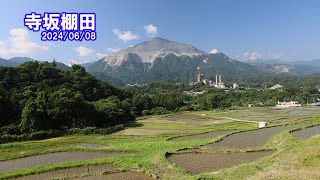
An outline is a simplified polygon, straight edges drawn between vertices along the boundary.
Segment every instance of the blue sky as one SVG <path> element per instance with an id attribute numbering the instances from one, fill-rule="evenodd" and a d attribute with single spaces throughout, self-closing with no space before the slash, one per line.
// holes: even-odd
<path id="1" fill-rule="evenodd" d="M 113 51 L 124 48 L 155 37 L 161 37 L 178 42 L 190 44 L 209 53 L 213 49 L 217 49 L 232 58 L 240 60 L 276 59 L 289 60 L 301 60 L 320 59 L 320 1 L 316 0 L 224 0 L 163 0 L 159 1 L 153 0 L 67 0 L 42 1 L 36 0 L 4 0 L 1 5 L 0 20 L 0 57 L 8 58 L 18 56 L 26 56 L 41 60 L 50 60 L 54 59 L 68 64 L 72 62 L 79 63 L 94 61 L 105 55 L 112 55 Z M 97 40 L 93 42 L 84 41 L 80 42 L 71 41 L 63 42 L 41 42 L 40 33 L 29 31 L 23 24 L 24 15 L 31 12 L 41 13 L 46 12 L 93 12 L 97 14 Z"/>

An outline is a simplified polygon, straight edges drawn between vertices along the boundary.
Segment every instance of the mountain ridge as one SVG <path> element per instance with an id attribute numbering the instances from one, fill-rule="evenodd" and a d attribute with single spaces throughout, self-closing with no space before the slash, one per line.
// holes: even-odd
<path id="1" fill-rule="evenodd" d="M 144 41 L 131 47 L 126 48 L 121 50 L 117 52 L 112 56 L 107 56 L 103 58 L 109 65 L 114 66 L 120 66 L 123 61 L 128 53 L 133 53 L 137 55 L 141 58 L 142 62 L 150 63 L 153 64 L 155 58 L 159 56 L 171 53 L 177 55 L 177 56 L 184 55 L 192 56 L 193 55 L 201 55 L 206 54 L 205 52 L 198 49 L 191 45 L 183 44 L 171 41 L 163 38 L 158 37 L 148 41 Z"/>

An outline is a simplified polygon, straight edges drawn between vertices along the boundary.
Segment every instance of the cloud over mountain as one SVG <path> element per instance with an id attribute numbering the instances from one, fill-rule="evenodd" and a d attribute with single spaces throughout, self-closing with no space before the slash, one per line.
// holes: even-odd
<path id="1" fill-rule="evenodd" d="M 118 38 L 119 39 L 125 42 L 132 40 L 138 39 L 138 35 L 135 34 L 130 31 L 122 31 L 116 28 L 115 27 L 112 31 L 114 35 L 116 35 Z"/>

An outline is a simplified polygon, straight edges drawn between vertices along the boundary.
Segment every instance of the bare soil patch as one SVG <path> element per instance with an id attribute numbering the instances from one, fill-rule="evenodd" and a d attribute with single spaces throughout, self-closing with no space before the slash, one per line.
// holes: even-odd
<path id="1" fill-rule="evenodd" d="M 178 165 L 183 167 L 189 172 L 195 174 L 205 172 L 211 172 L 216 171 L 221 168 L 224 168 L 233 166 L 252 161 L 272 154 L 272 151 L 260 151 L 258 152 L 250 152 L 228 153 L 185 153 L 173 154 L 168 157 L 169 161 L 170 161 Z"/>

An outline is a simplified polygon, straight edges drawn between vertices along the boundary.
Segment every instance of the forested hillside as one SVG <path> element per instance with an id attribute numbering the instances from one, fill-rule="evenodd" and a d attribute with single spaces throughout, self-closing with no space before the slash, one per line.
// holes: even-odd
<path id="1" fill-rule="evenodd" d="M 110 127 L 130 120 L 134 120 L 134 113 L 131 112 L 131 105 L 129 102 L 130 94 L 110 86 L 106 82 L 102 82 L 86 72 L 84 68 L 78 65 L 73 65 L 71 71 L 64 71 L 57 69 L 55 63 L 27 62 L 17 67 L 0 67 L 0 120 L 1 132 L 5 132 L 11 134 L 30 133 L 45 130 L 62 130 L 72 128 L 82 128 L 90 126 L 97 127 Z"/>
<path id="2" fill-rule="evenodd" d="M 184 96 L 180 93 L 161 93 L 154 96 L 150 97 L 139 92 L 130 92 L 112 87 L 107 82 L 101 81 L 86 72 L 84 68 L 79 65 L 73 65 L 71 71 L 63 71 L 57 68 L 55 62 L 51 63 L 45 62 L 41 63 L 36 62 L 27 62 L 17 67 L 0 67 L 0 124 L 1 142 L 39 138 L 38 136 L 55 136 L 65 132 L 76 132 L 91 127 L 91 131 L 96 128 L 108 128 L 131 121 L 144 112 L 146 114 L 158 114 L 170 112 L 167 110 L 174 110 L 183 105 Z"/>

